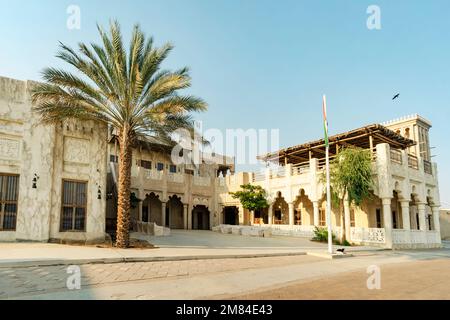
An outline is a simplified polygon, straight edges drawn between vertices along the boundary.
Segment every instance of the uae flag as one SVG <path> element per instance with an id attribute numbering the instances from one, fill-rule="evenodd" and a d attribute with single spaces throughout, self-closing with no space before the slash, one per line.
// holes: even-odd
<path id="1" fill-rule="evenodd" d="M 329 147 L 328 132 L 327 112 L 326 109 L 326 97 L 327 96 L 323 95 L 323 111 L 324 129 L 324 134 L 325 146 L 328 147 Z"/>

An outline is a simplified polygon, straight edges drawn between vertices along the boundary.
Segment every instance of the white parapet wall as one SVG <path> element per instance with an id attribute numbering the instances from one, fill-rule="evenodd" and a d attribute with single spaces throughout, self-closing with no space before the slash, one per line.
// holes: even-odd
<path id="1" fill-rule="evenodd" d="M 432 230 L 412 230 L 394 229 L 392 233 L 393 237 L 393 249 L 419 249 L 438 248 L 442 247 L 440 236 L 439 232 Z"/>
<path id="2" fill-rule="evenodd" d="M 256 225 L 250 226 L 228 225 L 222 224 L 218 226 L 213 228 L 213 231 L 222 233 L 227 234 L 231 234 L 247 236 L 263 237 L 267 237 L 272 235 L 277 236 L 284 236 L 299 237 L 312 238 L 314 235 L 314 226 L 306 226 L 296 225 L 292 226 L 288 225 Z"/>

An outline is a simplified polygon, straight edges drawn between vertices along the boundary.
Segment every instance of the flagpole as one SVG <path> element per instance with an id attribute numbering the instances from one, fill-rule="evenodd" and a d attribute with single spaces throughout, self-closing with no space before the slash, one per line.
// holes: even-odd
<path id="1" fill-rule="evenodd" d="M 331 214 L 331 202 L 330 183 L 330 179 L 329 158 L 329 146 L 327 146 L 326 149 L 326 173 L 327 185 L 326 189 L 327 195 L 327 210 L 328 230 L 328 251 L 331 255 L 333 253 L 332 242 L 332 235 Z"/>
<path id="2" fill-rule="evenodd" d="M 329 154 L 328 131 L 328 126 L 326 116 L 326 97 L 327 96 L 323 95 L 323 105 L 325 118 L 326 136 L 326 186 L 327 202 L 327 206 L 326 208 L 327 212 L 328 240 L 328 253 L 331 254 L 333 253 L 332 240 L 332 234 L 331 211 L 331 202 L 330 181 L 330 177 L 329 158 Z"/>

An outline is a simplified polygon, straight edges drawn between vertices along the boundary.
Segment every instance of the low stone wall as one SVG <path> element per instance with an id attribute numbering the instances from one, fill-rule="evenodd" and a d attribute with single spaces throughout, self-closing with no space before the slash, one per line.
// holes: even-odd
<path id="1" fill-rule="evenodd" d="M 237 235 L 259 237 L 282 236 L 313 238 L 313 226 L 300 226 L 278 225 L 245 226 L 233 225 L 220 225 L 212 228 L 212 231 L 221 233 L 226 234 L 232 234 Z"/>
<path id="2" fill-rule="evenodd" d="M 423 243 L 419 243 L 413 244 L 415 243 L 411 243 L 407 244 L 393 244 L 393 249 L 432 249 L 441 248 L 443 247 L 442 244 L 434 243 L 426 243 L 428 244 Z"/>
<path id="3" fill-rule="evenodd" d="M 15 242 L 16 240 L 16 232 L 14 231 L 3 231 L 1 232 L 0 233 L 0 242 Z"/>
<path id="4" fill-rule="evenodd" d="M 155 223 L 151 222 L 133 221 L 133 228 L 136 232 L 141 233 L 142 233 L 154 236 L 170 236 L 170 228 L 159 226 Z"/>
<path id="5" fill-rule="evenodd" d="M 441 242 L 440 236 L 439 232 L 432 230 L 423 231 L 421 230 L 413 230 L 395 229 L 392 231 L 393 243 L 393 249 L 429 249 L 438 248 L 442 247 Z"/>

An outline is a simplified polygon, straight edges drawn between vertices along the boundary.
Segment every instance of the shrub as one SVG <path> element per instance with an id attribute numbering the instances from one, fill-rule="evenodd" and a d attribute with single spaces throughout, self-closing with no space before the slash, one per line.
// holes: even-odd
<path id="1" fill-rule="evenodd" d="M 352 246 L 351 243 L 346 240 L 342 241 L 342 242 L 338 240 L 335 240 L 334 243 L 335 245 L 346 246 Z"/>
<path id="2" fill-rule="evenodd" d="M 321 228 L 316 226 L 314 229 L 314 237 L 311 239 L 314 241 L 324 242 L 328 242 L 328 232 L 327 228 Z M 335 236 L 336 235 L 332 234 L 332 239 L 334 243 L 335 241 Z"/>
<path id="3" fill-rule="evenodd" d="M 343 246 L 351 246 L 351 243 L 346 240 L 345 239 L 342 243 Z"/>

